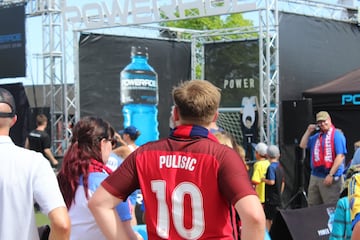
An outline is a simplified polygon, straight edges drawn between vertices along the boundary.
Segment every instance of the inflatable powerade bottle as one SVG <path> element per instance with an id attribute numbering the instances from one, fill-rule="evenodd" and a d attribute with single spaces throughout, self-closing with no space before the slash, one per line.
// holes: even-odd
<path id="1" fill-rule="evenodd" d="M 148 51 L 147 47 L 133 46 L 131 49 L 131 63 L 126 66 L 121 72 L 120 77 L 120 89 L 121 97 L 120 101 L 123 106 L 122 110 L 124 123 L 123 121 L 124 128 L 130 126 L 135 126 L 142 133 L 136 141 L 136 145 L 141 145 L 150 141 L 157 140 L 159 136 L 157 116 L 158 112 L 157 106 L 158 102 L 158 83 L 157 74 L 154 70 L 148 63 Z"/>

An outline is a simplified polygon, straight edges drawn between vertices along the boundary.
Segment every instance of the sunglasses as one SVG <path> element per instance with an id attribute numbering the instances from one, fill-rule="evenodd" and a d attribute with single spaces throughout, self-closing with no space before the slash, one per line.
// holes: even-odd
<path id="1" fill-rule="evenodd" d="M 116 137 L 110 138 L 109 138 L 104 137 L 100 139 L 104 139 L 112 143 L 110 144 L 113 146 L 115 146 L 117 144 L 117 140 L 114 138 Z"/>

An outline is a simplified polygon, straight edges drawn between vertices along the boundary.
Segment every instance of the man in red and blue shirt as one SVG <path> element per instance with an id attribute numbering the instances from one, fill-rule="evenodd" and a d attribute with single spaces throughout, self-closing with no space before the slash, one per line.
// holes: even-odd
<path id="1" fill-rule="evenodd" d="M 234 239 L 234 231 L 229 210 L 232 204 L 239 214 L 242 222 L 242 234 L 241 239 L 264 239 L 265 229 L 265 216 L 259 200 L 249 180 L 247 170 L 239 155 L 229 147 L 219 144 L 217 140 L 209 131 L 210 124 L 217 119 L 220 97 L 220 93 L 215 86 L 204 80 L 185 81 L 173 90 L 173 97 L 175 105 L 173 117 L 179 124 L 171 133 L 169 137 L 158 141 L 148 143 L 140 147 L 125 160 L 121 167 L 105 180 L 89 202 L 89 207 L 102 230 L 109 240 L 121 237 L 121 222 L 115 217 L 113 207 L 128 196 L 131 192 L 140 187 L 144 197 L 147 229 L 149 239 Z"/>
<path id="2" fill-rule="evenodd" d="M 308 205 L 311 206 L 331 203 L 336 204 L 339 198 L 343 183 L 343 175 L 345 154 L 347 153 L 346 144 L 346 139 L 343 133 L 333 125 L 329 114 L 325 111 L 321 111 L 317 113 L 316 118 L 317 124 L 310 124 L 304 134 L 299 145 L 300 147 L 304 149 L 308 148 L 310 150 L 311 168 L 311 173 L 308 191 Z M 319 132 L 315 132 L 316 127 L 319 127 Z"/>

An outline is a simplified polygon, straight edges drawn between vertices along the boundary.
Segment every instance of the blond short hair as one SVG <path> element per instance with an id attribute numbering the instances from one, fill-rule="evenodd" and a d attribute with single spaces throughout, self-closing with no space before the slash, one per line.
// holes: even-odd
<path id="1" fill-rule="evenodd" d="M 220 143 L 234 149 L 235 146 L 234 146 L 231 136 L 229 134 L 222 132 L 218 131 L 213 134 L 217 139 L 219 142 Z"/>
<path id="2" fill-rule="evenodd" d="M 245 154 L 246 156 L 245 150 L 241 145 L 237 144 L 234 138 L 229 133 L 225 132 L 218 131 L 214 133 L 214 135 L 221 144 L 226 145 L 231 148 L 233 149 L 239 154 L 245 165 L 247 170 L 249 170 L 249 168 L 245 160 Z"/>
<path id="3" fill-rule="evenodd" d="M 180 117 L 183 122 L 184 123 L 202 125 L 207 125 L 211 123 L 214 119 L 214 117 L 218 110 L 220 103 L 221 95 L 220 90 L 211 83 L 205 80 L 189 80 L 181 83 L 173 89 L 172 94 L 174 102 L 178 109 Z"/>

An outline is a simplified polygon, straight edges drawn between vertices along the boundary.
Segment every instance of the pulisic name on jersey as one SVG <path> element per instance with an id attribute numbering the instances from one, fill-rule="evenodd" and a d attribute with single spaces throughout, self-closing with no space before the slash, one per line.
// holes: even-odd
<path id="1" fill-rule="evenodd" d="M 188 156 L 178 155 L 163 155 L 159 157 L 159 167 L 160 169 L 164 168 L 171 169 L 169 168 L 176 169 L 182 169 L 190 171 L 194 171 L 197 161 L 197 159 Z"/>

